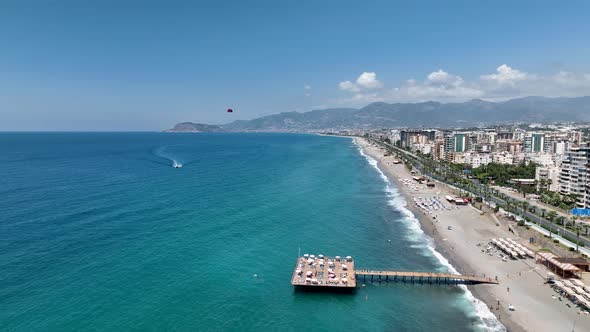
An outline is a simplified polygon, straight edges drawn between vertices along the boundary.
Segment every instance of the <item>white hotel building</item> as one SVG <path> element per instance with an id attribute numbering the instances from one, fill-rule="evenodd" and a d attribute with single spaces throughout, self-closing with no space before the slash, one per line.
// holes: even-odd
<path id="1" fill-rule="evenodd" d="M 559 180 L 559 190 L 560 194 L 577 195 L 577 207 L 582 208 L 590 208 L 590 144 L 586 145 L 571 147 L 566 153 L 562 165 Z"/>

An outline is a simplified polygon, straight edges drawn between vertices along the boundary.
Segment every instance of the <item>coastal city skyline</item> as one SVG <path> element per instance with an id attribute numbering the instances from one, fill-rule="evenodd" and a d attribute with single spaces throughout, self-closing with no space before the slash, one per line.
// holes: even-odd
<path id="1" fill-rule="evenodd" d="M 493 101 L 529 96 L 590 96 L 590 66 L 586 61 L 590 46 L 584 42 L 589 32 L 585 14 L 590 5 L 582 1 L 569 2 L 556 9 L 551 3 L 534 1 L 474 3 L 470 1 L 438 2 L 434 1 L 402 2 L 379 1 L 368 5 L 351 2 L 301 2 L 283 5 L 261 1 L 246 4 L 238 3 L 143 2 L 139 9 L 133 1 L 122 3 L 47 2 L 43 3 L 12 2 L 4 4 L 0 19 L 9 29 L 3 29 L 0 87 L 3 105 L 0 115 L 0 131 L 163 130 L 171 124 L 186 121 L 220 124 L 283 112 L 346 107 L 361 107 L 373 102 L 465 101 L 478 98 Z M 236 109 L 230 116 L 224 112 L 227 108 Z"/>

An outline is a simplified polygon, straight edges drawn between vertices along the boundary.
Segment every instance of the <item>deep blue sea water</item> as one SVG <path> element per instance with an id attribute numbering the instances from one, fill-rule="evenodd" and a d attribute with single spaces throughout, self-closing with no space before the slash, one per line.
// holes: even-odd
<path id="1" fill-rule="evenodd" d="M 163 331 L 167 330 L 190 331 L 224 330 L 231 331 L 469 331 L 477 329 L 480 322 L 464 292 L 457 286 L 369 283 L 352 294 L 306 293 L 294 292 L 290 279 L 298 253 L 355 256 L 357 268 L 421 270 L 446 270 L 427 247 L 427 242 L 397 204 L 399 200 L 349 138 L 285 134 L 69 133 L 0 133 L 0 327 L 12 331 L 107 331 L 120 330 Z M 185 165 L 180 169 L 171 168 L 173 160 Z"/>

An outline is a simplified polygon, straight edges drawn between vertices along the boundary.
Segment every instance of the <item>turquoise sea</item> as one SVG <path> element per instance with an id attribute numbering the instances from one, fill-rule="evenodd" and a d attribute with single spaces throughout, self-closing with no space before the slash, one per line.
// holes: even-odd
<path id="1" fill-rule="evenodd" d="M 484 329 L 470 299 L 460 287 L 395 283 L 367 284 L 352 294 L 296 292 L 289 283 L 298 253 L 355 256 L 357 268 L 443 271 L 447 269 L 434 254 L 394 188 L 390 186 L 348 138 L 288 134 L 68 133 L 0 133 L 0 329 L 12 331 L 466 331 Z M 173 161 L 183 164 L 183 168 L 172 168 Z"/>

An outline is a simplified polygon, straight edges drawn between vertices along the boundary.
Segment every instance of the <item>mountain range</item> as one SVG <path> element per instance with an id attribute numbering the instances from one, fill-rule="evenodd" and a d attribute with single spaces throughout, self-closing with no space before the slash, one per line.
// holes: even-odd
<path id="1" fill-rule="evenodd" d="M 219 126 L 212 126 L 187 122 L 178 125 L 167 131 L 312 131 L 330 129 L 417 127 L 462 128 L 517 123 L 590 122 L 590 96 L 568 98 L 526 97 L 500 102 L 493 102 L 477 99 L 460 103 L 423 102 L 417 103 L 392 103 L 376 102 L 359 109 L 353 108 L 336 108 L 303 112 L 286 112 L 257 118 L 250 120 L 240 120 Z"/>

